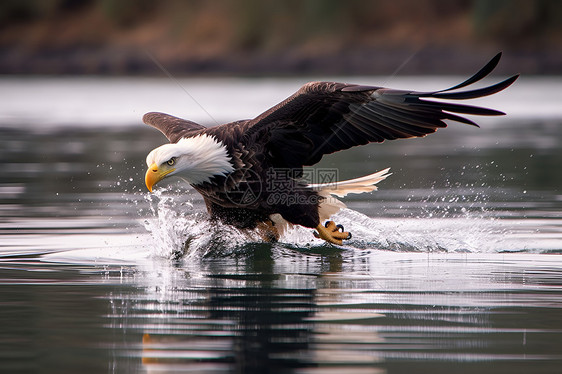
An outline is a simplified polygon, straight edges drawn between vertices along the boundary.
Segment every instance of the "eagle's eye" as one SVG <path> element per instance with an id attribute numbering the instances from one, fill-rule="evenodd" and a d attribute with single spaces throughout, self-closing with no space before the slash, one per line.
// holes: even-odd
<path id="1" fill-rule="evenodd" d="M 167 165 L 172 166 L 175 164 L 176 160 L 176 159 L 177 158 L 173 157 L 165 163 L 167 163 Z"/>

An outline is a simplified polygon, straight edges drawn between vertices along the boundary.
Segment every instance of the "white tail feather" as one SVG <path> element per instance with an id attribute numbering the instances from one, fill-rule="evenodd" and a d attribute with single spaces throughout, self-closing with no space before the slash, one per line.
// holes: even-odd
<path id="1" fill-rule="evenodd" d="M 319 184 L 308 185 L 319 193 L 324 199 L 320 204 L 318 210 L 321 222 L 327 220 L 334 214 L 346 207 L 345 204 L 334 197 L 332 195 L 343 197 L 351 193 L 356 193 L 371 192 L 377 190 L 376 184 L 391 175 L 388 171 L 391 169 L 387 168 L 378 172 L 362 177 L 350 180 L 333 183 Z"/>
<path id="2" fill-rule="evenodd" d="M 390 175 L 388 172 L 391 168 L 388 168 L 369 175 L 354 179 L 332 183 L 320 184 L 311 184 L 310 187 L 319 192 L 327 192 L 332 195 L 335 195 L 339 197 L 343 197 L 350 193 L 358 193 L 369 192 L 377 190 L 376 184 Z"/>
<path id="3" fill-rule="evenodd" d="M 362 177 L 350 180 L 332 183 L 318 184 L 310 184 L 309 187 L 317 191 L 320 196 L 324 198 L 319 205 L 318 210 L 320 221 L 323 222 L 330 219 L 330 217 L 347 206 L 332 195 L 343 197 L 351 193 L 358 193 L 369 192 L 377 190 L 376 184 L 390 175 L 388 172 L 391 168 L 387 168 L 378 172 Z M 271 214 L 270 218 L 281 236 L 285 233 L 287 229 L 291 228 L 292 224 L 287 221 L 279 214 Z"/>

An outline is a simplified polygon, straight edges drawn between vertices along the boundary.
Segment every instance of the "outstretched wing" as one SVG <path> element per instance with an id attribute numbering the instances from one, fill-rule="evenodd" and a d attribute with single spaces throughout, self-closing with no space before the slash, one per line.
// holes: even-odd
<path id="1" fill-rule="evenodd" d="M 314 82 L 306 84 L 294 95 L 247 123 L 245 138 L 246 143 L 261 143 L 273 164 L 278 167 L 298 168 L 319 162 L 323 155 L 369 143 L 401 138 L 422 137 L 448 125 L 443 120 L 451 120 L 477 126 L 474 122 L 458 114 L 485 115 L 504 115 L 496 110 L 436 100 L 441 99 L 455 100 L 470 99 L 490 95 L 505 89 L 517 79 L 517 75 L 487 87 L 465 91 L 456 91 L 484 78 L 494 69 L 501 56 L 501 52 L 472 77 L 462 83 L 448 89 L 431 92 L 423 92 L 396 90 L 382 87 L 355 85 L 331 82 Z"/>
<path id="2" fill-rule="evenodd" d="M 197 132 L 207 128 L 203 126 L 193 122 L 163 113 L 155 112 L 149 112 L 144 115 L 142 119 L 144 123 L 156 128 L 164 134 L 168 138 L 171 143 L 176 143 L 183 137 L 193 136 Z"/>

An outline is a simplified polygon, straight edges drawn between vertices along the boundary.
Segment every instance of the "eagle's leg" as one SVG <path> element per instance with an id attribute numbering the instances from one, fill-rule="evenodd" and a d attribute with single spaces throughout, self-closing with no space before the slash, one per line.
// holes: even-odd
<path id="1" fill-rule="evenodd" d="M 313 232 L 315 236 L 333 244 L 342 245 L 344 240 L 351 239 L 352 235 L 348 232 L 345 232 L 342 225 L 338 225 L 333 221 L 327 221 L 325 225 L 319 224 L 316 228 L 317 232 Z"/>
<path id="2" fill-rule="evenodd" d="M 280 235 L 272 220 L 267 220 L 258 223 L 256 227 L 258 235 L 266 242 L 278 242 Z"/>

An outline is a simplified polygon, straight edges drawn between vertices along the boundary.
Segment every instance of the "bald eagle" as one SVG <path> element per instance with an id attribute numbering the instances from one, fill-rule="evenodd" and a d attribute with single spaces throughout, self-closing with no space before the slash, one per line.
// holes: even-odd
<path id="1" fill-rule="evenodd" d="M 154 185 L 166 177 L 176 176 L 182 178 L 202 195 L 211 218 L 241 229 L 255 229 L 267 240 L 276 240 L 288 225 L 299 225 L 317 230 L 313 233 L 328 242 L 340 245 L 352 235 L 341 226 L 327 219 L 346 205 L 333 197 L 376 190 L 375 184 L 388 177 L 388 169 L 352 180 L 323 183 L 311 183 L 303 179 L 303 167 L 317 164 L 324 155 L 372 142 L 424 136 L 446 126 L 445 119 L 479 127 L 473 121 L 459 115 L 505 115 L 500 111 L 439 100 L 460 100 L 478 98 L 496 93 L 508 87 L 517 79 L 516 75 L 490 86 L 463 91 L 459 90 L 484 78 L 495 68 L 501 56 L 500 52 L 473 76 L 458 85 L 440 91 L 424 92 L 399 90 L 382 87 L 332 82 L 313 82 L 305 84 L 295 94 L 253 119 L 237 121 L 210 128 L 163 113 L 151 112 L 144 115 L 143 122 L 160 130 L 170 142 L 151 151 L 146 158 L 148 169 L 145 176 L 146 187 L 152 192 Z"/>

